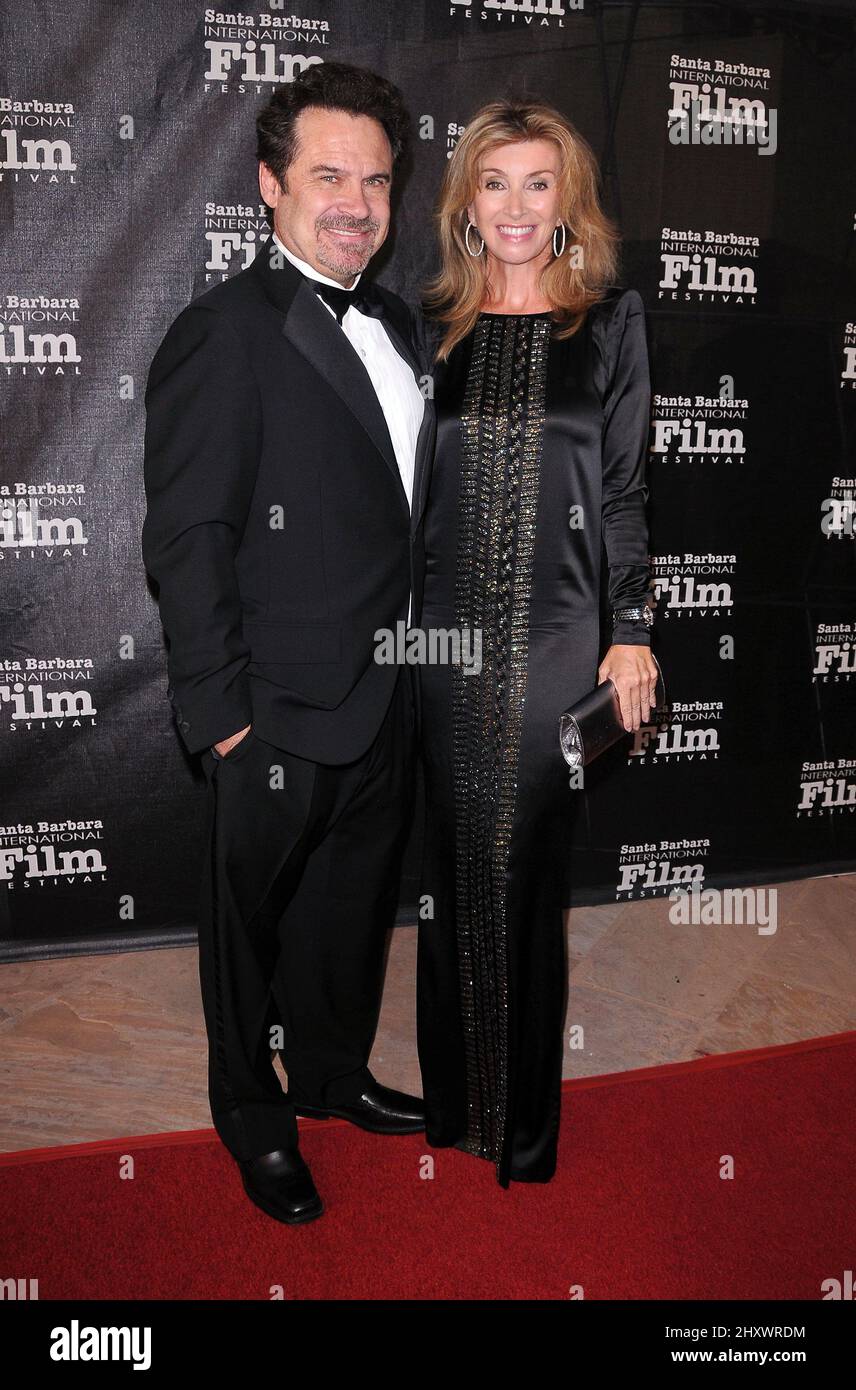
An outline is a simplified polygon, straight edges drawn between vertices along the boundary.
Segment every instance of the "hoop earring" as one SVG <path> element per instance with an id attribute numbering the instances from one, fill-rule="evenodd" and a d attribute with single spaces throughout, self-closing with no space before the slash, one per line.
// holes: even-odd
<path id="1" fill-rule="evenodd" d="M 561 221 L 556 227 L 553 234 L 552 243 L 554 255 L 557 259 L 562 255 L 565 249 L 566 239 L 566 231 L 565 224 Z M 556 235 L 560 228 L 562 233 L 561 246 L 557 249 L 556 244 Z"/>
<path id="2" fill-rule="evenodd" d="M 472 257 L 477 257 L 481 255 L 484 250 L 485 244 L 484 240 L 477 228 L 469 220 L 467 226 L 465 233 L 465 244 L 468 254 Z M 472 251 L 470 244 L 470 230 L 475 231 L 479 236 L 481 245 L 477 252 Z"/>

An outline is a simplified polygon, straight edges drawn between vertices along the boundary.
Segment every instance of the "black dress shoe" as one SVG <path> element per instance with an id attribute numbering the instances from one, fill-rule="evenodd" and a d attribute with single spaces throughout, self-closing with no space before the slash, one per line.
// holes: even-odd
<path id="1" fill-rule="evenodd" d="M 372 1078 L 358 1098 L 347 1102 L 317 1106 L 306 1104 L 292 1095 L 295 1113 L 300 1116 L 323 1119 L 333 1116 L 345 1119 L 361 1128 L 373 1133 L 403 1134 L 423 1131 L 425 1127 L 424 1103 L 421 1099 L 384 1086 Z"/>
<path id="2" fill-rule="evenodd" d="M 244 1188 L 251 1201 L 272 1218 L 288 1224 L 297 1224 L 311 1220 L 321 1215 L 324 1209 L 307 1165 L 297 1150 L 282 1149 L 248 1160 L 238 1160 Z"/>

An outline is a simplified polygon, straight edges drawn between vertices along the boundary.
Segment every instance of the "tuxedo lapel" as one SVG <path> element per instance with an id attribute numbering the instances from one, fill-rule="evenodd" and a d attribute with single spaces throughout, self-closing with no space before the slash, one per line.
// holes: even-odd
<path id="1" fill-rule="evenodd" d="M 399 355 L 409 364 L 419 385 L 420 366 L 411 343 L 394 322 L 391 316 L 388 312 L 381 321 L 382 326 Z"/>
<path id="2" fill-rule="evenodd" d="M 414 473 L 414 484 L 411 511 L 411 535 L 417 530 L 424 509 L 433 456 L 436 430 L 436 418 L 433 400 L 426 397 L 423 416 L 416 447 Z"/>
<path id="3" fill-rule="evenodd" d="M 391 473 L 397 486 L 402 506 L 408 511 L 407 500 L 386 421 L 369 374 L 345 334 L 297 270 L 278 249 L 272 239 L 259 250 L 253 263 L 268 296 L 284 315 L 282 333 L 288 341 L 314 368 L 338 395 L 371 439 Z M 414 465 L 414 488 L 410 511 L 411 530 L 415 531 L 422 513 L 434 439 L 434 408 L 432 399 L 424 397 L 423 417 L 418 437 Z M 381 321 L 391 343 L 410 367 L 421 391 L 423 367 L 408 334 L 394 321 L 395 315 L 389 311 Z"/>
<path id="4" fill-rule="evenodd" d="M 386 333 L 395 348 L 412 369 L 417 386 L 423 396 L 423 414 L 415 450 L 413 491 L 411 507 L 411 533 L 416 531 L 424 508 L 425 492 L 433 452 L 435 429 L 435 415 L 433 399 L 425 395 L 423 390 L 425 374 L 424 364 L 420 363 L 409 334 L 402 332 L 394 320 L 392 313 L 387 313 L 382 321 Z"/>
<path id="5" fill-rule="evenodd" d="M 369 375 L 346 336 L 314 293 L 302 282 L 295 295 L 283 325 L 283 334 L 335 391 L 366 431 L 385 461 L 400 489 L 403 503 L 407 504 L 388 428 Z"/>

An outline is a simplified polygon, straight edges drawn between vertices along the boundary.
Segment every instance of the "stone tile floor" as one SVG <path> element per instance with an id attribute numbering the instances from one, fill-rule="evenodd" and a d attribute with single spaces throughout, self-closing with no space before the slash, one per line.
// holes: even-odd
<path id="1" fill-rule="evenodd" d="M 568 913 L 569 998 L 564 1076 L 580 1077 L 692 1059 L 704 1055 L 768 1046 L 856 1029 L 856 874 L 797 880 L 776 887 L 777 930 L 764 936 L 754 925 L 672 925 L 666 898 L 581 908 Z M 0 965 L 0 1152 L 157 1132 L 211 1127 L 206 1091 L 207 1045 L 198 984 L 196 948 L 167 949 Z M 404 926 L 391 933 L 383 1006 L 370 1066 L 379 1081 L 401 1090 L 422 1094 L 415 1039 L 416 930 Z"/>

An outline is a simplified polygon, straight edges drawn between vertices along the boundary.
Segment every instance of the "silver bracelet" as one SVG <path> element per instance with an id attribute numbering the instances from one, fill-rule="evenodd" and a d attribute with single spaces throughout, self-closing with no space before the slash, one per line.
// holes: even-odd
<path id="1" fill-rule="evenodd" d="M 621 621 L 643 621 L 647 627 L 651 627 L 654 620 L 654 613 L 649 605 L 645 604 L 640 606 L 613 609 L 613 618 L 614 626 Z"/>

